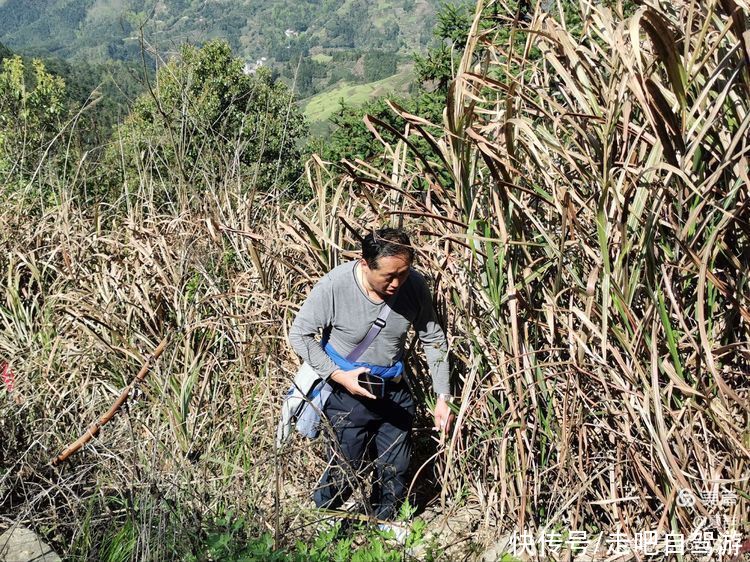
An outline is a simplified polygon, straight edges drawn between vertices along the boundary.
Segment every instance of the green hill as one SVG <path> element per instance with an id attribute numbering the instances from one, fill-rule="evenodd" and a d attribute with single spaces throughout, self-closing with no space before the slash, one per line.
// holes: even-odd
<path id="1" fill-rule="evenodd" d="M 183 42 L 202 43 L 211 38 L 222 38 L 228 41 L 237 55 L 248 61 L 248 70 L 259 63 L 271 66 L 291 83 L 295 78 L 301 97 L 307 97 L 340 82 L 361 83 L 375 81 L 395 72 L 395 67 L 430 41 L 438 0 L 170 0 L 0 0 L 0 42 L 23 53 L 91 61 L 115 60 L 140 60 L 142 32 L 148 47 L 167 57 Z M 381 75 L 368 77 L 362 69 L 364 58 L 374 52 L 382 68 Z"/>
<path id="2" fill-rule="evenodd" d="M 307 99 L 303 105 L 303 110 L 311 125 L 313 132 L 324 132 L 326 122 L 341 106 L 342 101 L 348 106 L 359 106 L 371 99 L 393 93 L 402 94 L 406 92 L 413 79 L 412 68 L 407 66 L 397 74 L 378 81 L 362 84 L 352 84 L 344 82 L 330 90 L 321 93 Z"/>

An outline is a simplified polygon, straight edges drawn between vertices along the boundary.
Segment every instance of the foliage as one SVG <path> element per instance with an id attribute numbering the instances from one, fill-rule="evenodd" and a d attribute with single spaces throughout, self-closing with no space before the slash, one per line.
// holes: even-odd
<path id="1" fill-rule="evenodd" d="M 456 66 L 461 59 L 471 26 L 471 10 L 473 5 L 467 2 L 460 4 L 444 4 L 437 15 L 437 24 L 433 32 L 433 40 L 436 44 L 429 47 L 425 55 L 415 54 L 415 73 L 419 84 L 434 83 L 434 88 L 441 93 L 445 93 L 448 85 L 455 75 L 456 71 Z"/>
<path id="2" fill-rule="evenodd" d="M 557 2 L 534 2 L 512 0 L 503 2 L 491 2 L 484 5 L 482 17 L 478 22 L 479 26 L 475 33 L 492 32 L 494 41 L 509 46 L 501 52 L 496 52 L 498 59 L 492 70 L 495 78 L 502 80 L 507 70 L 504 66 L 513 58 L 537 60 L 540 52 L 533 45 L 528 53 L 524 53 L 526 42 L 524 34 L 515 32 L 519 23 L 530 21 L 534 10 L 564 19 L 570 34 L 577 35 L 582 31 L 582 23 L 585 10 L 577 0 L 564 0 Z M 433 32 L 433 40 L 425 54 L 414 53 L 415 71 L 418 84 L 430 91 L 445 95 L 449 84 L 455 76 L 471 31 L 475 3 L 470 2 L 444 3 L 436 15 L 437 23 Z M 634 12 L 636 4 L 629 0 L 606 0 L 601 4 L 628 16 Z M 472 50 L 473 64 L 480 62 L 485 56 L 481 43 Z"/>
<path id="3" fill-rule="evenodd" d="M 246 84 L 265 78 L 241 77 L 222 44 L 167 62 L 131 120 L 116 132 L 106 166 L 87 166 L 88 154 L 53 144 L 54 154 L 28 140 L 18 147 L 28 163 L 9 167 L 0 178 L 0 361 L 16 372 L 16 389 L 0 388 L 0 520 L 25 521 L 46 536 L 66 558 L 170 560 L 223 554 L 292 557 L 303 551 L 333 557 L 344 541 L 313 530 L 315 513 L 303 507 L 326 461 L 323 444 L 292 441 L 285 450 L 274 447 L 277 405 L 298 363 L 285 342 L 285 331 L 306 290 L 331 267 L 355 256 L 359 233 L 381 224 L 402 224 L 413 230 L 419 266 L 430 278 L 438 311 L 449 333 L 457 391 L 455 434 L 436 443 L 422 409 L 415 433 L 420 454 L 413 485 L 422 496 L 421 544 L 445 560 L 470 559 L 482 543 L 495 546 L 514 529 L 634 533 L 659 527 L 690 535 L 703 509 L 709 526 L 721 515 L 747 521 L 748 288 L 748 78 L 743 39 L 747 22 L 731 6 L 748 11 L 747 1 L 666 3 L 649 0 L 630 14 L 581 1 L 580 24 L 568 25 L 566 12 L 516 18 L 511 3 L 480 6 L 443 105 L 428 119 L 394 103 L 390 120 L 376 106 L 367 122 L 381 148 L 364 162 L 336 148 L 349 165 L 334 167 L 314 157 L 304 167 L 311 200 L 283 200 L 288 184 L 252 185 L 255 162 L 240 162 L 251 142 L 243 133 L 245 112 L 234 111 Z M 122 412 L 66 465 L 50 468 L 48 459 L 89 428 L 144 363 L 150 375 Z M 406 355 L 416 394 L 431 395 L 425 362 L 411 346 Z M 702 499 L 705 488 L 733 483 L 739 501 L 723 511 Z M 11 104 L 34 93 L 14 62 L 6 79 Z M 372 556 L 409 555 L 376 537 L 350 545 Z M 33 184 L 52 197 L 17 198 L 13 195 L 38 168 Z M 93 195 L 105 176 L 117 178 L 116 199 L 104 201 Z M 149 353 L 165 335 L 170 343 L 158 361 L 149 361 Z M 695 508 L 677 500 L 684 491 L 692 492 Z M 281 169 L 286 152 L 278 150 L 275 164 Z M 47 136 L 59 129 L 53 117 Z"/>
<path id="4" fill-rule="evenodd" d="M 270 533 L 247 537 L 247 523 L 241 518 L 230 517 L 217 519 L 208 533 L 200 551 L 189 557 L 190 561 L 209 560 L 220 560 L 231 562 L 267 561 L 288 562 L 401 562 L 412 559 L 394 539 L 392 532 L 379 530 L 375 527 L 364 524 L 345 525 L 340 521 L 322 521 L 316 534 L 306 542 L 296 541 L 292 547 L 278 547 Z M 423 540 L 422 524 L 417 520 L 410 528 L 411 535 L 406 546 L 411 552 L 421 548 Z"/>
<path id="5" fill-rule="evenodd" d="M 70 0 L 50 0 L 43 2 L 27 2 L 23 0 L 0 1 L 0 40 L 14 48 L 43 55 L 54 54 L 63 58 L 100 62 L 110 59 L 140 62 L 140 34 L 142 30 L 149 45 L 164 49 L 173 44 L 221 39 L 227 41 L 234 52 L 246 60 L 253 62 L 262 57 L 291 84 L 296 76 L 298 61 L 310 61 L 311 49 L 335 54 L 343 50 L 363 53 L 375 51 L 394 53 L 407 57 L 429 41 L 437 0 L 431 0 L 415 5 L 413 0 L 351 0 L 344 3 L 331 1 L 243 0 L 236 2 L 203 2 L 169 0 L 155 4 L 141 0 L 100 0 L 96 2 L 77 2 Z M 324 87 L 325 81 L 298 90 L 302 97 L 312 94 Z M 330 75 L 343 66 L 326 64 L 325 73 Z M 353 60 L 343 64 L 350 73 L 354 71 Z M 358 82 L 373 81 L 360 75 Z"/>
<path id="6" fill-rule="evenodd" d="M 96 149 L 107 142 L 115 124 L 120 121 L 127 112 L 130 104 L 144 89 L 140 74 L 144 71 L 138 66 L 117 61 L 110 61 L 103 63 L 91 63 L 87 61 L 78 61 L 71 63 L 60 58 L 48 57 L 37 59 L 16 55 L 20 59 L 23 69 L 24 82 L 29 89 L 36 83 L 35 65 L 41 62 L 47 75 L 63 82 L 65 86 L 61 91 L 59 116 L 67 117 L 78 112 L 76 119 L 81 122 L 74 141 L 80 143 L 83 149 L 88 150 Z M 0 43 L 0 60 L 13 58 L 14 54 Z"/>
<path id="7" fill-rule="evenodd" d="M 397 69 L 397 62 L 395 53 L 375 50 L 366 52 L 363 58 L 363 73 L 365 82 L 371 82 L 383 79 L 395 74 Z"/>
<path id="8" fill-rule="evenodd" d="M 458 336 L 454 342 L 463 395 L 458 415 L 458 433 L 450 445 L 444 471 L 453 494 L 482 489 L 478 510 L 521 530 L 560 522 L 595 521 L 597 529 L 652 528 L 659 522 L 648 513 L 661 513 L 688 536 L 694 521 L 690 509 L 674 500 L 681 489 L 700 498 L 700 488 L 720 480 L 738 482 L 748 458 L 746 354 L 739 352 L 748 339 L 747 274 L 726 277 L 724 272 L 748 270 L 747 128 L 750 78 L 742 49 L 745 20 L 733 13 L 730 4 L 692 2 L 669 9 L 650 1 L 625 19 L 603 6 L 579 11 L 581 26 L 571 26 L 541 11 L 517 20 L 512 30 L 486 12 L 488 7 L 513 14 L 511 2 L 479 5 L 456 79 L 449 86 L 440 134 L 421 118 L 399 111 L 407 124 L 393 141 L 382 136 L 386 161 L 356 166 L 350 176 L 364 196 L 345 218 L 349 222 L 369 209 L 386 216 L 420 217 L 419 227 L 432 241 L 422 246 L 424 258 L 441 279 L 446 319 Z M 607 508 L 611 499 L 637 495 L 638 503 Z M 526 54 L 538 50 L 538 56 L 514 56 L 519 39 Z M 485 52 L 486 68 L 475 65 L 478 48 Z M 711 429 L 697 436 L 695 426 Z"/>
<path id="9" fill-rule="evenodd" d="M 336 162 L 346 159 L 353 161 L 357 159 L 368 161 L 382 154 L 382 147 L 375 140 L 365 121 L 366 116 L 385 123 L 397 130 L 402 130 L 406 122 L 390 107 L 388 98 L 382 97 L 366 103 L 359 107 L 348 105 L 341 99 L 339 109 L 330 119 L 332 129 L 320 143 L 318 151 L 325 160 Z M 391 102 L 395 102 L 407 112 L 427 118 L 440 119 L 440 100 L 435 101 L 432 94 L 422 93 L 421 95 L 410 97 L 389 96 Z M 391 141 L 395 138 L 390 131 L 383 131 L 384 139 Z"/>
<path id="10" fill-rule="evenodd" d="M 404 122 L 390 107 L 387 100 L 395 102 L 407 112 L 421 117 L 431 122 L 440 122 L 445 105 L 447 86 L 455 75 L 455 67 L 463 52 L 471 23 L 470 4 L 443 4 L 437 15 L 438 24 L 432 35 L 436 44 L 430 47 L 425 55 L 414 54 L 414 73 L 416 85 L 407 97 L 397 93 L 389 93 L 359 105 L 349 100 L 340 99 L 338 109 L 329 119 L 331 125 L 324 138 L 318 140 L 313 149 L 318 151 L 324 159 L 336 162 L 346 159 L 357 159 L 368 160 L 382 153 L 382 146 L 373 137 L 371 131 L 365 123 L 365 117 L 370 116 L 399 130 L 403 128 Z M 394 139 L 392 133 L 387 131 L 382 133 L 389 142 Z"/>
<path id="11" fill-rule="evenodd" d="M 240 166 L 247 190 L 260 186 L 267 190 L 294 182 L 301 173 L 301 142 L 306 132 L 306 125 L 289 89 L 262 69 L 254 74 L 244 74 L 242 61 L 232 57 L 228 43 L 213 40 L 200 48 L 184 46 L 180 57 L 171 60 L 159 69 L 153 89 L 139 97 L 123 127 L 118 131 L 131 174 L 144 167 L 157 176 L 165 178 L 174 170 L 178 171 L 179 185 L 213 185 L 233 167 Z M 186 202 L 184 190 L 181 186 L 176 193 L 165 195 Z M 119 159 L 118 146 L 111 153 L 111 159 Z"/>
<path id="12" fill-rule="evenodd" d="M 26 69 L 23 61 L 19 56 L 3 59 L 0 74 L 0 177 L 15 171 L 18 176 L 25 177 L 32 175 L 40 154 L 48 149 L 51 142 L 60 130 L 61 122 L 66 113 L 65 98 L 65 84 L 62 79 L 54 76 L 47 71 L 43 62 L 39 60 L 33 60 L 30 81 L 26 77 Z"/>
<path id="13" fill-rule="evenodd" d="M 63 79 L 66 85 L 67 104 L 71 109 L 86 108 L 80 117 L 83 122 L 78 130 L 78 137 L 84 148 L 89 150 L 98 148 L 107 143 L 115 126 L 124 120 L 129 111 L 131 105 L 144 90 L 146 80 L 153 80 L 153 71 L 149 66 L 144 70 L 141 64 L 129 63 L 114 60 L 101 63 L 78 60 L 72 63 L 59 58 L 44 58 L 45 66 L 50 73 Z"/>
<path id="14" fill-rule="evenodd" d="M 334 88 L 318 94 L 304 101 L 304 112 L 310 123 L 311 131 L 317 132 L 330 130 L 330 118 L 340 110 L 342 101 L 345 100 L 345 105 L 357 108 L 372 100 L 389 96 L 401 97 L 408 94 L 414 79 L 409 68 L 405 68 L 397 74 L 379 81 L 366 84 L 354 84 L 358 81 L 354 78 L 350 81 L 344 77 Z"/>

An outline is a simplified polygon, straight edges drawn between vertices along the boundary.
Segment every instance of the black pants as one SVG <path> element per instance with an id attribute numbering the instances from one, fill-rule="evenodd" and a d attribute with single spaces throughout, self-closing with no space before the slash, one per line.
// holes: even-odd
<path id="1" fill-rule="evenodd" d="M 384 398 L 375 400 L 351 395 L 339 385 L 332 382 L 333 392 L 323 410 L 332 427 L 337 441 L 331 448 L 329 464 L 321 479 L 313 497 L 317 506 L 332 509 L 340 507 L 352 493 L 353 487 L 361 487 L 362 479 L 369 468 L 366 457 L 368 452 L 373 452 L 376 479 L 372 487 L 371 503 L 375 517 L 388 520 L 393 519 L 405 494 L 408 483 L 408 473 L 412 447 L 410 433 L 415 413 L 415 404 L 404 380 L 399 383 L 387 385 Z"/>

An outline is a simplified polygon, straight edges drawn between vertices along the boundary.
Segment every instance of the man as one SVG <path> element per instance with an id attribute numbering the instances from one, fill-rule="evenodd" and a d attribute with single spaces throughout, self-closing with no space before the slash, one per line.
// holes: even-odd
<path id="1" fill-rule="evenodd" d="M 290 330 L 289 338 L 294 350 L 334 389 L 323 410 L 335 431 L 337 446 L 332 449 L 328 468 L 323 475 L 313 497 L 317 506 L 334 509 L 341 506 L 351 493 L 351 470 L 360 473 L 368 450 L 374 450 L 376 475 L 372 499 L 374 514 L 379 519 L 393 519 L 406 491 L 411 448 L 410 432 L 415 412 L 415 404 L 402 373 L 404 348 L 409 327 L 413 325 L 424 347 L 437 399 L 434 414 L 436 430 L 447 432 L 451 423 L 449 377 L 446 337 L 436 319 L 429 291 L 423 277 L 411 268 L 414 252 L 407 234 L 401 229 L 386 228 L 369 233 L 362 241 L 362 258 L 337 266 L 317 283 L 302 306 Z M 383 328 L 354 364 L 344 359 L 364 338 L 387 302 L 392 309 Z M 385 379 L 383 397 L 377 397 L 359 384 L 361 373 L 377 374 Z M 320 330 L 323 334 L 321 340 L 316 339 Z"/>

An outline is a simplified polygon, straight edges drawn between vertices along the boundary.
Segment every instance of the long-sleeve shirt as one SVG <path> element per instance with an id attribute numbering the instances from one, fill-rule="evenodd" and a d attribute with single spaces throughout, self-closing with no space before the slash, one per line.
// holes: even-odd
<path id="1" fill-rule="evenodd" d="M 371 300 L 357 278 L 358 259 L 335 267 L 316 284 L 298 312 L 289 333 L 289 339 L 294 351 L 325 380 L 338 368 L 322 348 L 319 337 L 327 340 L 340 355 L 345 356 L 363 339 L 378 316 L 385 303 Z M 400 288 L 385 326 L 368 348 L 357 361 L 376 365 L 389 366 L 402 359 L 409 327 L 413 326 L 423 345 L 433 383 L 435 393 L 450 393 L 447 343 L 444 332 L 437 321 L 429 290 L 422 275 L 411 269 L 406 280 Z"/>

